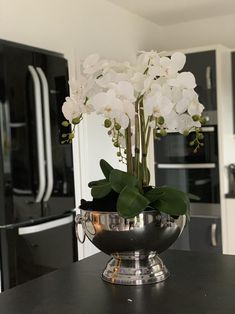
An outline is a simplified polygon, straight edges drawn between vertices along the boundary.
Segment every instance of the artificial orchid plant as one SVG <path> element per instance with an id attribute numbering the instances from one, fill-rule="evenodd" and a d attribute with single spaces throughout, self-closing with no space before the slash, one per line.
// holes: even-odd
<path id="1" fill-rule="evenodd" d="M 145 52 L 141 51 L 138 55 L 134 64 L 127 62 L 120 63 L 115 61 L 102 59 L 96 54 L 88 56 L 83 63 L 81 72 L 77 80 L 70 81 L 70 95 L 63 104 L 62 110 L 66 120 L 63 125 L 72 125 L 71 132 L 62 135 L 64 142 L 71 142 L 74 135 L 75 126 L 81 122 L 84 114 L 95 112 L 104 117 L 104 126 L 114 145 L 117 149 L 117 155 L 120 161 L 127 164 L 127 172 L 112 168 L 106 161 L 101 160 L 100 165 L 105 177 L 104 179 L 90 183 L 91 193 L 94 199 L 100 199 L 105 198 L 113 192 L 117 193 L 116 209 L 122 217 L 132 218 L 147 208 L 151 208 L 175 216 L 187 213 L 189 209 L 189 195 L 174 188 L 168 187 L 155 187 L 149 186 L 150 175 L 147 166 L 147 155 L 152 131 L 158 140 L 170 131 L 182 133 L 185 137 L 191 132 L 195 132 L 195 139 L 188 144 L 194 147 L 195 153 L 202 144 L 201 125 L 206 122 L 202 115 L 204 107 L 198 100 L 198 96 L 194 89 L 196 84 L 194 75 L 190 72 L 178 72 L 183 69 L 186 59 L 184 53 L 176 52 L 170 57 L 155 51 Z"/>

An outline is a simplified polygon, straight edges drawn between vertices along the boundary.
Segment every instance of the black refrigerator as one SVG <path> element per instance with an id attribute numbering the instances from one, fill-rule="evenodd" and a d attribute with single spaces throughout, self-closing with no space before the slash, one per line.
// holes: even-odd
<path id="1" fill-rule="evenodd" d="M 63 55 L 6 41 L 0 39 L 0 257 L 1 287 L 2 291 L 69 264 L 77 260 L 77 244 L 75 235 L 74 220 L 75 210 L 73 165 L 71 144 L 61 144 L 62 134 L 70 131 L 60 123 L 64 120 L 61 109 L 64 99 L 68 92 L 68 71 L 67 62 Z"/>

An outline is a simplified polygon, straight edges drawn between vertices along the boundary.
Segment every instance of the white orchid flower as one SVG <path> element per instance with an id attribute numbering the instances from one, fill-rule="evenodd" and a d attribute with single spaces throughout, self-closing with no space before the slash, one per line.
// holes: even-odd
<path id="1" fill-rule="evenodd" d="M 83 63 L 84 73 L 87 74 L 92 74 L 96 72 L 100 69 L 100 56 L 97 54 L 91 54 L 85 59 Z"/>
<path id="2" fill-rule="evenodd" d="M 174 105 L 168 97 L 160 95 L 162 94 L 158 92 L 156 92 L 153 96 L 149 96 L 144 99 L 144 109 L 147 116 L 151 116 L 158 117 L 162 116 L 164 117 L 170 114 L 174 106 Z"/>
<path id="3" fill-rule="evenodd" d="M 200 116 L 205 107 L 200 103 L 195 101 L 193 101 L 189 104 L 188 108 L 188 112 L 190 116 L 194 116 L 195 115 Z"/>
<path id="4" fill-rule="evenodd" d="M 167 130 L 170 131 L 177 131 L 178 129 L 178 117 L 179 117 L 177 113 L 173 110 L 172 110 L 169 115 L 168 115 L 164 117 L 165 121 L 164 125 Z"/>
<path id="5" fill-rule="evenodd" d="M 100 93 L 95 96 L 92 101 L 92 105 L 93 105 L 97 113 L 100 113 L 104 115 L 104 117 L 117 120 L 115 121 L 120 124 L 122 128 L 126 129 L 129 125 L 129 121 L 134 119 L 135 112 L 133 103 L 129 100 L 133 100 L 133 88 L 131 84 L 127 82 L 119 82 L 119 84 L 113 84 L 114 89 L 110 89 L 106 92 Z"/>
<path id="6" fill-rule="evenodd" d="M 160 58 L 158 53 L 157 52 L 157 51 L 152 50 L 150 51 L 139 51 L 139 56 L 137 62 L 144 65 L 154 65 L 159 63 Z"/>
<path id="7" fill-rule="evenodd" d="M 192 131 L 194 127 L 201 127 L 201 123 L 198 121 L 194 121 L 191 116 L 190 116 L 187 114 L 183 114 L 178 116 L 178 132 L 182 133 L 182 134 L 186 131 Z"/>
<path id="8" fill-rule="evenodd" d="M 183 90 L 182 91 L 182 95 L 180 100 L 176 103 L 176 107 L 175 108 L 177 113 L 180 114 L 181 114 L 187 111 L 191 116 L 196 115 L 200 115 L 204 108 L 204 106 L 199 106 L 198 97 L 197 93 L 193 90 L 189 90 L 185 89 Z M 191 115 L 190 113 L 191 111 Z"/>
<path id="9" fill-rule="evenodd" d="M 109 67 L 109 63 L 107 60 L 101 59 L 100 60 L 100 56 L 97 54 L 91 54 L 84 60 L 83 65 L 83 70 L 84 74 L 89 75 L 97 76 L 101 75 L 104 71 L 105 68 Z"/>
<path id="10" fill-rule="evenodd" d="M 77 103 L 78 108 L 80 108 L 81 113 L 89 113 L 93 111 L 93 109 L 91 105 L 87 103 L 87 98 L 90 93 L 93 89 L 94 83 L 91 79 L 88 79 L 81 75 L 80 75 L 78 79 L 77 80 L 73 79 L 69 81 L 70 91 L 70 98 L 76 103 Z"/>
<path id="11" fill-rule="evenodd" d="M 125 81 L 121 81 L 116 84 L 112 83 L 111 82 L 110 87 L 116 92 L 117 96 L 121 98 L 121 99 L 125 99 L 131 101 L 135 101 L 134 91 L 134 87 L 133 86 L 130 82 Z"/>
<path id="12" fill-rule="evenodd" d="M 64 102 L 62 106 L 62 110 L 63 114 L 67 121 L 68 120 L 71 124 L 73 120 L 73 119 L 77 118 L 82 114 L 81 109 L 77 102 L 73 99 L 70 97 L 66 97 L 66 101 Z"/>
<path id="13" fill-rule="evenodd" d="M 95 95 L 92 100 L 91 102 L 97 114 L 102 114 L 105 116 L 104 117 L 112 119 L 116 117 L 122 107 L 122 103 L 121 100 L 116 97 L 116 95 L 115 91 L 111 89 L 106 92 L 102 92 Z"/>
<path id="14" fill-rule="evenodd" d="M 190 72 L 181 72 L 175 77 L 177 78 L 170 79 L 168 80 L 168 84 L 171 86 L 177 87 L 184 88 L 192 89 L 196 87 L 196 83 L 194 75 Z"/>
<path id="15" fill-rule="evenodd" d="M 164 56 L 160 58 L 159 63 L 154 65 L 149 68 L 148 73 L 149 75 L 154 77 L 163 76 L 168 78 L 172 78 L 176 76 L 178 72 L 182 69 L 184 65 L 186 60 L 186 56 L 183 53 L 177 52 L 170 57 L 172 58 L 166 57 Z"/>

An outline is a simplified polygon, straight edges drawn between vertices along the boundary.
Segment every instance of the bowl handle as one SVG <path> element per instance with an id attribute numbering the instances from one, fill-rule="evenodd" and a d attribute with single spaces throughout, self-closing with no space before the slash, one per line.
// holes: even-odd
<path id="1" fill-rule="evenodd" d="M 85 220 L 83 216 L 81 214 L 77 214 L 79 215 L 76 215 L 75 220 L 76 226 L 75 231 L 76 229 L 76 235 L 78 240 L 82 245 L 85 241 L 86 237 L 84 225 Z M 81 240 L 78 230 L 78 225 L 82 225 L 83 236 Z"/>

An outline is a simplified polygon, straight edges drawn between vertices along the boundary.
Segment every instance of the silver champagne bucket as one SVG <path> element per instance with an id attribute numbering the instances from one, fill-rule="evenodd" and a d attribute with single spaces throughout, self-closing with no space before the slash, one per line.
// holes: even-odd
<path id="1" fill-rule="evenodd" d="M 167 214 L 160 214 L 156 211 L 146 211 L 131 219 L 126 219 L 119 216 L 117 212 L 107 212 L 83 210 L 81 208 L 81 213 L 75 217 L 76 225 L 77 237 L 83 243 L 86 237 L 99 249 L 103 252 L 112 256 L 112 258 L 106 266 L 102 275 L 102 279 L 108 282 L 116 284 L 135 285 L 139 285 L 159 282 L 164 280 L 169 276 L 169 272 L 158 255 L 172 245 L 180 235 L 185 225 L 186 220 L 186 216 L 179 216 L 176 220 Z M 84 232 L 83 240 L 80 239 L 78 229 L 81 224 Z"/>

